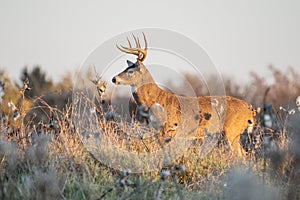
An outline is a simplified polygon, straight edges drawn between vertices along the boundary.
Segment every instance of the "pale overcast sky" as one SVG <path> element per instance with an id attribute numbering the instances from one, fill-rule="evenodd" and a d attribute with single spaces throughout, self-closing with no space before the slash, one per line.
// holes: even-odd
<path id="1" fill-rule="evenodd" d="M 265 75 L 268 65 L 272 64 L 283 69 L 290 66 L 300 69 L 300 1 L 256 0 L 242 1 L 238 0 L 202 1 L 132 1 L 128 0 L 122 1 L 99 1 L 53 0 L 49 1 L 33 0 L 0 0 L 0 69 L 6 68 L 12 78 L 18 77 L 22 68 L 26 65 L 30 67 L 36 64 L 41 65 L 51 78 L 57 80 L 69 71 L 73 71 L 78 67 L 94 48 L 103 42 L 120 33 L 140 28 L 150 27 L 163 28 L 175 31 L 185 35 L 204 47 L 211 58 L 221 72 L 245 81 L 249 71 L 260 71 Z"/>

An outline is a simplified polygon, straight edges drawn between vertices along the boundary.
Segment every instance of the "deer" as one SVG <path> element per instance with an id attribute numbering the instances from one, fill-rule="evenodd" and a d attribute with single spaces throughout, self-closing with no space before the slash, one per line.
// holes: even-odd
<path id="1" fill-rule="evenodd" d="M 123 71 L 112 78 L 112 82 L 116 85 L 127 85 L 131 87 L 133 97 L 138 106 L 142 106 L 149 110 L 156 105 L 160 106 L 164 109 L 165 120 L 162 124 L 161 138 L 173 139 L 178 132 L 180 127 L 184 124 L 183 128 L 187 128 L 190 137 L 201 138 L 205 138 L 208 133 L 223 133 L 227 139 L 231 150 L 245 156 L 246 152 L 242 147 L 240 143 L 240 135 L 246 130 L 251 131 L 256 122 L 255 117 L 256 111 L 251 104 L 243 100 L 228 96 L 203 96 L 195 97 L 178 95 L 169 91 L 162 89 L 157 85 L 148 69 L 143 63 L 146 58 L 148 49 L 148 43 L 145 34 L 143 33 L 145 48 L 142 48 L 139 38 L 133 35 L 136 47 L 133 47 L 128 37 L 127 38 L 129 46 L 115 45 L 119 50 L 127 54 L 131 54 L 137 56 L 136 62 L 127 60 L 128 67 Z"/>

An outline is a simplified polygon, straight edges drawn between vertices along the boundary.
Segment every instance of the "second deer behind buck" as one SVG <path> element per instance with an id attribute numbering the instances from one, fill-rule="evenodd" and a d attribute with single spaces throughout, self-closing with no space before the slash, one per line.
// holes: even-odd
<path id="1" fill-rule="evenodd" d="M 127 61 L 128 67 L 122 72 L 112 78 L 112 83 L 119 85 L 130 85 L 132 89 L 132 93 L 135 100 L 138 105 L 148 108 L 148 109 L 158 104 L 164 108 L 166 119 L 162 128 L 162 133 L 161 138 L 174 138 L 178 130 L 183 124 L 187 130 L 191 130 L 190 136 L 198 138 L 202 138 L 206 136 L 207 132 L 212 133 L 224 133 L 233 150 L 240 153 L 244 152 L 241 147 L 240 142 L 240 135 L 247 129 L 251 129 L 255 123 L 255 116 L 256 112 L 248 102 L 229 96 L 224 97 L 218 96 L 211 96 L 191 97 L 181 96 L 162 89 L 156 84 L 150 73 L 144 65 L 143 62 L 146 58 L 148 47 L 147 41 L 144 33 L 145 47 L 143 50 L 138 37 L 133 36 L 137 47 L 132 47 L 129 39 L 127 38 L 130 47 L 125 47 L 121 45 L 116 47 L 121 51 L 129 54 L 133 54 L 137 56 L 137 61 L 134 63 L 128 60 Z M 220 114 L 223 110 L 227 113 Z"/>

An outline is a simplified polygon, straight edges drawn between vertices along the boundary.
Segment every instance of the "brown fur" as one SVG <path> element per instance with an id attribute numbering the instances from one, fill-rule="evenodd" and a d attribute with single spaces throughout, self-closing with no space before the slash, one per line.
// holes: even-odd
<path id="1" fill-rule="evenodd" d="M 159 88 L 152 77 L 150 73 L 144 65 L 143 62 L 146 57 L 148 45 L 144 33 L 145 49 L 143 50 L 138 39 L 134 36 L 137 48 L 132 48 L 131 44 L 128 39 L 130 48 L 116 46 L 122 51 L 126 53 L 133 54 L 138 56 L 136 64 L 129 61 L 127 61 L 129 67 L 112 79 L 114 84 L 129 85 L 132 87 L 135 100 L 140 107 L 142 105 L 151 110 L 151 107 L 158 104 L 163 107 L 165 113 L 166 119 L 163 123 L 162 133 L 159 140 L 164 141 L 164 138 L 171 138 L 171 140 L 179 133 L 185 132 L 185 134 L 180 136 L 187 137 L 191 137 L 200 138 L 210 134 L 219 133 L 225 133 L 226 136 L 233 150 L 237 151 L 241 153 L 240 136 L 246 128 L 247 130 L 255 124 L 255 110 L 253 110 L 252 106 L 245 101 L 228 96 L 223 97 L 219 96 L 186 97 L 177 95 Z"/>

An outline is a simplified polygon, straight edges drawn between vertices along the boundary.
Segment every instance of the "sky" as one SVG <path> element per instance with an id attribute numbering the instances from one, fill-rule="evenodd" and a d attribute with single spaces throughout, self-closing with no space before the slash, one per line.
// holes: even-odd
<path id="1" fill-rule="evenodd" d="M 15 79 L 19 77 L 21 69 L 25 66 L 31 67 L 39 64 L 53 81 L 59 81 L 65 74 L 75 71 L 90 53 L 99 45 L 114 36 L 127 31 L 148 27 L 161 28 L 178 32 L 189 37 L 204 48 L 222 74 L 231 76 L 240 81 L 246 81 L 250 71 L 255 71 L 265 76 L 269 75 L 267 68 L 271 64 L 283 70 L 289 66 L 299 70 L 300 66 L 300 1 L 294 0 L 279 1 L 275 0 L 255 0 L 243 1 L 237 0 L 217 1 L 213 0 L 209 1 L 158 1 L 154 0 L 150 1 L 118 1 L 114 0 L 102 1 L 53 0 L 49 1 L 31 0 L 0 0 L 0 69 L 5 69 L 11 78 Z"/>

